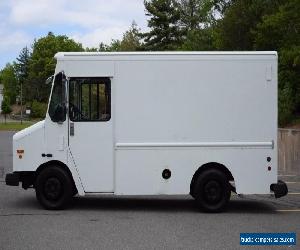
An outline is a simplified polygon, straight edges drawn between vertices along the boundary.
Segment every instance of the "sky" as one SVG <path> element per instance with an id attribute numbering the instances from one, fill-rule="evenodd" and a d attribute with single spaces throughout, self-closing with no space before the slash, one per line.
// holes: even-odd
<path id="1" fill-rule="evenodd" d="M 133 20 L 138 24 L 142 31 L 146 29 L 147 25 L 144 8 L 143 0 L 0 0 L 0 70 L 9 62 L 13 62 L 19 54 L 22 48 L 26 46 L 30 47 L 34 40 L 47 35 L 50 30 L 56 35 L 66 35 L 78 42 L 82 43 L 84 47 L 98 47 L 99 42 L 110 43 L 111 39 L 120 39 L 122 35 L 130 26 Z"/>

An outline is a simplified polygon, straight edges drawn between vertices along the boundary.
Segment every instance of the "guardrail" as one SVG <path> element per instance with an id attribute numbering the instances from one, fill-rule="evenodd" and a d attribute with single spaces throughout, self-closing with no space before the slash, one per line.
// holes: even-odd
<path id="1" fill-rule="evenodd" d="M 278 167 L 280 172 L 285 173 L 289 173 L 300 174 L 300 130 L 298 129 L 278 129 Z"/>

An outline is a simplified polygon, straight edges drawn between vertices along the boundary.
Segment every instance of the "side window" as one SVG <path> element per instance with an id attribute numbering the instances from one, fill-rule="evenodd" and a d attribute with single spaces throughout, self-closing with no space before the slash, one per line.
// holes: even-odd
<path id="1" fill-rule="evenodd" d="M 111 114 L 111 103 L 110 78 L 71 78 L 69 82 L 69 112 L 70 120 L 75 121 L 106 121 L 110 120 Z"/>

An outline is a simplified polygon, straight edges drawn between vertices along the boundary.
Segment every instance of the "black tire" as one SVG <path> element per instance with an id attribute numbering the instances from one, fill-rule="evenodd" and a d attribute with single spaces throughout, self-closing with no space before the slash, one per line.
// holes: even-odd
<path id="1" fill-rule="evenodd" d="M 196 202 L 197 207 L 206 212 L 219 212 L 223 211 L 226 207 L 230 198 L 231 193 L 230 184 L 226 176 L 222 171 L 215 169 L 209 169 L 200 174 L 195 181 L 193 194 Z"/>
<path id="2" fill-rule="evenodd" d="M 56 166 L 51 166 L 41 171 L 37 176 L 35 185 L 36 195 L 37 199 L 42 206 L 46 209 L 53 210 L 63 209 L 68 203 L 73 195 L 74 191 L 73 183 L 71 178 L 67 172 L 60 167 Z"/>

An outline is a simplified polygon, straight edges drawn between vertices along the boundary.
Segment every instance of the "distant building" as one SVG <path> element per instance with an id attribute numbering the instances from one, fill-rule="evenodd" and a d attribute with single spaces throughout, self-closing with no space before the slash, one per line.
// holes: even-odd
<path id="1" fill-rule="evenodd" d="M 3 98 L 3 86 L 4 85 L 0 84 L 0 113 L 2 111 L 1 107 Z"/>

